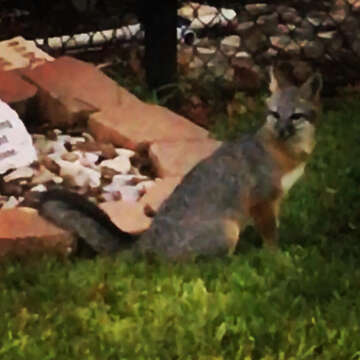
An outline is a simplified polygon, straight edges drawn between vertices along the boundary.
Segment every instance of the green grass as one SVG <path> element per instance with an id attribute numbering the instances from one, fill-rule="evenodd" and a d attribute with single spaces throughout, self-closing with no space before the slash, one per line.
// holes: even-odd
<path id="1" fill-rule="evenodd" d="M 360 359 L 360 187 L 360 98 L 328 101 L 318 134 L 318 145 L 303 180 L 294 187 L 283 209 L 280 230 L 281 252 L 271 253 L 251 246 L 246 251 L 228 258 L 207 260 L 184 264 L 169 264 L 155 261 L 135 260 L 124 254 L 114 258 L 98 258 L 94 260 L 61 261 L 53 258 L 30 259 L 21 262 L 10 260 L 0 265 L 0 359 L 9 360 L 91 359 L 98 360 L 133 359 L 208 359 L 283 360 L 300 359 L 353 360 Z M 240 118 L 228 128 L 218 124 L 214 127 L 221 137 L 231 137 L 236 129 L 246 127 L 247 115 Z M 254 232 L 247 232 L 246 241 L 258 239 Z M 256 114 L 249 123 L 258 121 Z"/>

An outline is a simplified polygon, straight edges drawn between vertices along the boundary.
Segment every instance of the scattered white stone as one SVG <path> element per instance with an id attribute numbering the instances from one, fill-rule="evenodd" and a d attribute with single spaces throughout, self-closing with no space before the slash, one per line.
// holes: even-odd
<path id="1" fill-rule="evenodd" d="M 50 140 L 49 140 L 45 138 L 37 137 L 39 138 L 35 138 L 34 143 L 36 149 L 39 155 L 40 156 L 50 154 L 55 154 L 59 157 L 63 154 L 67 152 L 67 150 L 64 145 L 64 143 L 60 141 Z"/>
<path id="2" fill-rule="evenodd" d="M 79 160 L 79 155 L 74 152 L 67 152 L 61 155 L 61 159 L 67 161 L 74 162 L 78 160 Z"/>
<path id="3" fill-rule="evenodd" d="M 31 178 L 34 174 L 35 173 L 33 169 L 29 167 L 21 167 L 13 171 L 7 175 L 3 178 L 5 182 L 9 182 L 15 180 L 23 178 Z"/>
<path id="4" fill-rule="evenodd" d="M 100 152 L 87 152 L 75 151 L 74 153 L 78 154 L 79 156 L 79 160 L 81 165 L 94 169 L 94 170 L 99 168 L 97 164 L 96 166 L 96 162 L 99 160 Z"/>
<path id="5" fill-rule="evenodd" d="M 18 204 L 24 200 L 24 198 L 22 197 L 17 198 L 14 196 L 10 196 L 8 200 L 8 201 L 3 204 L 2 209 L 10 209 L 14 208 L 19 205 Z"/>
<path id="6" fill-rule="evenodd" d="M 155 181 L 146 180 L 149 179 L 145 176 L 139 176 L 126 174 L 126 175 L 120 174 L 122 175 L 115 175 L 112 180 L 111 184 L 103 187 L 103 197 L 110 201 L 109 199 L 115 200 L 120 199 L 124 201 L 128 201 L 133 202 L 138 200 L 141 195 L 145 193 L 147 188 L 149 188 L 155 184 Z M 134 182 L 138 182 L 139 182 L 135 185 Z M 106 194 L 113 194 L 110 196 Z"/>
<path id="7" fill-rule="evenodd" d="M 119 173 L 124 174 L 128 173 L 131 169 L 131 163 L 128 157 L 120 155 L 112 159 L 106 160 L 105 160 L 100 163 L 100 167 L 103 168 L 105 167 L 113 170 Z"/>
<path id="8" fill-rule="evenodd" d="M 59 184 L 63 183 L 63 178 L 59 176 L 55 176 L 53 179 L 53 181 L 55 184 Z"/>
<path id="9" fill-rule="evenodd" d="M 112 159 L 107 159 L 98 164 L 99 159 L 102 154 L 101 150 L 89 151 L 76 150 L 74 151 L 68 151 L 66 144 L 84 143 L 89 141 L 94 142 L 93 137 L 87 133 L 83 133 L 82 136 L 73 137 L 62 133 L 60 129 L 55 129 L 56 140 L 48 139 L 44 134 L 33 134 L 32 138 L 40 159 L 40 165 L 39 169 L 33 169 L 29 167 L 23 167 L 12 172 L 5 177 L 5 181 L 11 181 L 17 179 L 32 177 L 30 191 L 42 192 L 47 190 L 46 184 L 50 182 L 57 184 L 61 184 L 66 180 L 73 186 L 75 186 L 85 193 L 87 188 L 99 188 L 101 184 L 102 169 L 112 170 L 116 175 L 112 176 L 110 184 L 102 187 L 102 198 L 106 201 L 114 201 L 119 200 L 131 202 L 135 202 L 145 193 L 147 189 L 153 186 L 155 182 L 151 180 L 146 176 L 142 175 L 137 168 L 132 168 L 130 159 L 136 155 L 136 151 L 120 148 L 115 148 L 116 157 Z M 21 200 L 14 197 L 10 198 L 5 197 L 0 203 L 4 203 L 4 208 L 9 208 L 17 206 Z M 54 169 L 50 170 L 41 163 L 41 160 L 46 158 L 51 159 L 54 163 Z M 60 172 L 57 176 L 53 171 Z"/>
<path id="10" fill-rule="evenodd" d="M 69 135 L 58 135 L 57 137 L 57 141 L 58 141 L 64 144 L 66 143 L 70 143 L 71 141 L 71 136 Z"/>
<path id="11" fill-rule="evenodd" d="M 70 162 L 59 159 L 55 161 L 60 167 L 60 177 L 66 177 L 72 184 L 76 186 L 83 187 L 89 186 L 91 188 L 95 188 L 100 186 L 100 182 L 101 174 L 95 170 L 87 167 L 82 166 L 79 161 L 74 162 Z"/>
<path id="12" fill-rule="evenodd" d="M 116 191 L 121 187 L 127 185 L 128 185 L 135 180 L 133 179 L 140 180 L 145 180 L 148 178 L 145 176 L 141 176 L 126 174 L 121 174 L 113 176 L 112 181 L 110 184 L 103 187 L 103 190 L 108 192 L 112 192 Z"/>
<path id="13" fill-rule="evenodd" d="M 140 189 L 139 189 L 135 186 L 124 186 L 120 188 L 119 191 L 120 192 L 122 201 L 131 202 L 136 202 L 140 197 L 143 194 Z"/>
<path id="14" fill-rule="evenodd" d="M 72 144 L 70 145 L 74 145 L 78 143 L 83 143 L 87 140 L 83 137 L 71 137 L 69 141 Z"/>
<path id="15" fill-rule="evenodd" d="M 40 184 L 38 185 L 37 185 L 31 188 L 30 191 L 35 192 L 43 192 L 47 190 L 46 186 L 44 184 Z"/>
<path id="16" fill-rule="evenodd" d="M 62 155 L 67 152 L 62 153 L 57 152 L 53 153 L 52 153 L 46 156 L 55 162 L 60 161 L 58 160 L 62 160 Z"/>
<path id="17" fill-rule="evenodd" d="M 142 183 L 146 182 L 147 179 L 148 181 L 148 177 L 142 175 L 124 174 L 119 174 L 114 176 L 113 176 L 111 184 L 104 186 L 103 189 L 110 192 L 116 191 L 121 187 L 127 185 L 132 185 L 136 186 L 138 183 Z"/>
<path id="18" fill-rule="evenodd" d="M 129 158 L 132 158 L 136 153 L 132 150 L 121 148 L 115 148 L 115 153 L 116 151 L 117 155 L 121 156 L 125 156 Z"/>
<path id="19" fill-rule="evenodd" d="M 154 186 L 156 184 L 155 181 L 151 180 L 147 180 L 149 181 L 144 181 L 137 184 L 136 187 L 137 188 L 141 191 L 145 192 L 150 188 Z"/>
<path id="20" fill-rule="evenodd" d="M 51 151 L 60 155 L 67 152 L 67 150 L 64 145 L 65 143 L 66 142 L 58 141 L 53 141 L 51 149 Z"/>
<path id="21" fill-rule="evenodd" d="M 37 185 L 49 182 L 50 181 L 54 181 L 55 183 L 55 178 L 57 178 L 58 177 L 44 166 L 40 166 L 40 168 L 38 172 L 32 179 L 31 183 L 35 185 Z"/>

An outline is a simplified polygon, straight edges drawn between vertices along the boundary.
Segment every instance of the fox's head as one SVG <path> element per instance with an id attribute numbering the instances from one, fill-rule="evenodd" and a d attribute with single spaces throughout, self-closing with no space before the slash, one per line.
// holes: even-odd
<path id="1" fill-rule="evenodd" d="M 294 153 L 301 153 L 310 154 L 315 144 L 315 131 L 316 121 L 320 107 L 319 99 L 322 86 L 322 78 L 320 74 L 316 73 L 308 78 L 308 79 L 302 86 L 298 87 L 291 85 L 281 73 L 271 68 L 270 71 L 270 83 L 269 88 L 271 92 L 271 96 L 266 100 L 267 108 L 267 114 L 264 129 L 271 132 L 275 139 L 284 144 Z"/>

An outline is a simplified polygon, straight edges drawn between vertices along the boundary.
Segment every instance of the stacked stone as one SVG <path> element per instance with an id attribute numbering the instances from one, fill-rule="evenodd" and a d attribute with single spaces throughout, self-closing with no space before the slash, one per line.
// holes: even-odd
<path id="1" fill-rule="evenodd" d="M 353 63 L 360 60 L 360 0 L 343 0 L 323 1 L 316 3 L 304 0 L 299 3 L 288 1 L 288 5 L 272 3 L 251 3 L 236 9 L 237 14 L 236 19 L 229 21 L 226 30 L 229 36 L 213 39 L 209 37 L 203 37 L 195 44 L 190 69 L 201 69 L 211 70 L 217 75 L 223 73 L 224 77 L 229 80 L 236 78 L 236 69 L 240 64 L 249 68 L 256 72 L 260 72 L 260 68 L 276 59 L 282 58 L 289 59 L 301 59 L 309 62 L 321 63 L 329 61 L 340 63 Z M 189 53 L 188 49 L 182 51 Z M 228 69 L 231 64 L 233 69 Z"/>

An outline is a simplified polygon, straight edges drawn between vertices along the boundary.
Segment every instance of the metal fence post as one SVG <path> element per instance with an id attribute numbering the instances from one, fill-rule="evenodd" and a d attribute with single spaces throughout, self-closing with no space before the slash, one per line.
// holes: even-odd
<path id="1" fill-rule="evenodd" d="M 147 83 L 150 88 L 155 89 L 167 84 L 174 82 L 176 80 L 177 72 L 177 0 L 159 0 L 153 1 L 145 0 L 141 0 L 141 20 L 144 26 L 145 32 L 145 66 Z"/>

